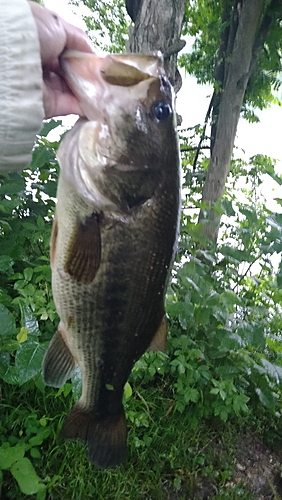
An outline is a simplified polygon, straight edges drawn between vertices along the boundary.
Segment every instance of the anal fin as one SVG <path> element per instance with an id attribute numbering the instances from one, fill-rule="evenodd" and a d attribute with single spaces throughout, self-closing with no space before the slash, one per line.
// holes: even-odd
<path id="1" fill-rule="evenodd" d="M 147 347 L 147 351 L 165 351 L 167 347 L 167 322 L 165 314 L 164 316 L 159 327 L 156 332 L 148 348 Z"/>
<path id="2" fill-rule="evenodd" d="M 93 281 L 99 268 L 101 259 L 101 240 L 99 223 L 100 221 L 100 216 L 94 212 L 91 216 L 86 219 L 85 223 L 78 223 L 71 237 L 66 261 L 64 267 L 64 271 L 68 273 L 77 283 L 88 284 Z"/>
<path id="3" fill-rule="evenodd" d="M 65 439 L 77 439 L 83 441 L 87 444 L 89 458 L 96 467 L 105 469 L 116 466 L 125 461 L 126 457 L 126 449 L 127 429 L 125 416 L 123 409 L 119 415 L 98 417 L 93 411 L 88 411 L 83 408 L 79 401 L 78 401 L 64 423 L 61 432 L 61 436 Z"/>
<path id="4" fill-rule="evenodd" d="M 76 365 L 74 358 L 65 342 L 61 333 L 63 327 L 61 323 L 60 323 L 59 327 L 52 339 L 48 347 L 43 360 L 43 379 L 46 385 L 57 387 L 61 387 L 71 377 Z"/>

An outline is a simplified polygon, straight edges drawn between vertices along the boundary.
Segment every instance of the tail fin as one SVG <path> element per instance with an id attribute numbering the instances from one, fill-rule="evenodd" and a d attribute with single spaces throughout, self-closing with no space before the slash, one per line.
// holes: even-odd
<path id="1" fill-rule="evenodd" d="M 127 431 L 125 415 L 123 409 L 121 413 L 115 416 L 106 417 L 102 419 L 92 412 L 87 411 L 83 409 L 81 404 L 78 401 L 64 423 L 61 432 L 61 437 L 68 439 L 78 439 L 87 443 L 89 459 L 99 468 L 107 468 L 117 466 L 126 460 L 126 447 Z"/>

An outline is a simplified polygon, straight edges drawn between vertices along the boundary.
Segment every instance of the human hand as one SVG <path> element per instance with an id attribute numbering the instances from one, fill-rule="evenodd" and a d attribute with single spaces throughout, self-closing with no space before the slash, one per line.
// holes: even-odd
<path id="1" fill-rule="evenodd" d="M 90 42 L 85 33 L 78 28 L 68 23 L 55 13 L 32 1 L 28 1 L 30 8 L 36 23 L 40 45 L 41 56 L 44 86 L 43 91 L 43 101 L 45 112 L 45 118 L 49 118 L 54 116 L 65 115 L 73 113 L 83 116 L 84 114 L 77 99 L 68 86 L 60 69 L 59 57 L 65 49 L 71 49 L 86 52 L 92 52 Z"/>

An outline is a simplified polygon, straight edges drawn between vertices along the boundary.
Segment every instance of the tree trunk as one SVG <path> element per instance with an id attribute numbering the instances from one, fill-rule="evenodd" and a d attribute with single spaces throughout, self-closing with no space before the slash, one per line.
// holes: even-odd
<path id="1" fill-rule="evenodd" d="M 127 47 L 127 52 L 137 52 L 150 53 L 153 51 L 159 50 L 163 53 L 165 69 L 172 84 L 177 92 L 181 86 L 181 78 L 177 68 L 177 53 L 184 47 L 185 43 L 180 38 L 186 0 L 130 0 L 126 2 L 128 12 L 130 7 L 131 17 L 135 23 L 130 29 Z"/>
<path id="2" fill-rule="evenodd" d="M 221 217 L 215 203 L 219 201 L 223 194 L 226 181 L 229 170 L 236 132 L 247 84 L 254 67 L 254 57 L 259 57 L 255 50 L 260 28 L 262 24 L 262 18 L 265 2 L 264 0 L 245 0 L 241 2 L 228 2 L 231 21 L 227 28 L 229 36 L 226 36 L 226 31 L 222 33 L 223 44 L 226 49 L 224 56 L 225 60 L 224 67 L 221 71 L 221 85 L 220 93 L 216 94 L 217 104 L 214 108 L 212 129 L 210 161 L 203 189 L 202 197 L 203 207 L 200 212 L 199 221 L 203 224 L 202 233 L 209 241 L 216 243 Z M 234 26 L 236 30 L 234 37 Z M 232 42 L 231 51 L 229 48 Z"/>

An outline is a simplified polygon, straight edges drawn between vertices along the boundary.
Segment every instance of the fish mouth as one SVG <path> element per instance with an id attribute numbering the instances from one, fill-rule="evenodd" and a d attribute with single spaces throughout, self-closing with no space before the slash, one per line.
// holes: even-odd
<path id="1" fill-rule="evenodd" d="M 61 67 L 68 84 L 73 92 L 79 100 L 83 111 L 88 119 L 97 119 L 102 103 L 106 106 L 113 94 L 120 99 L 121 97 L 122 87 L 129 87 L 136 88 L 140 83 L 153 78 L 158 78 L 164 73 L 163 64 L 163 58 L 160 52 L 152 54 L 108 54 L 102 57 L 95 54 L 84 53 L 77 51 L 67 50 L 61 57 Z M 135 95 L 138 99 L 138 90 Z"/>

